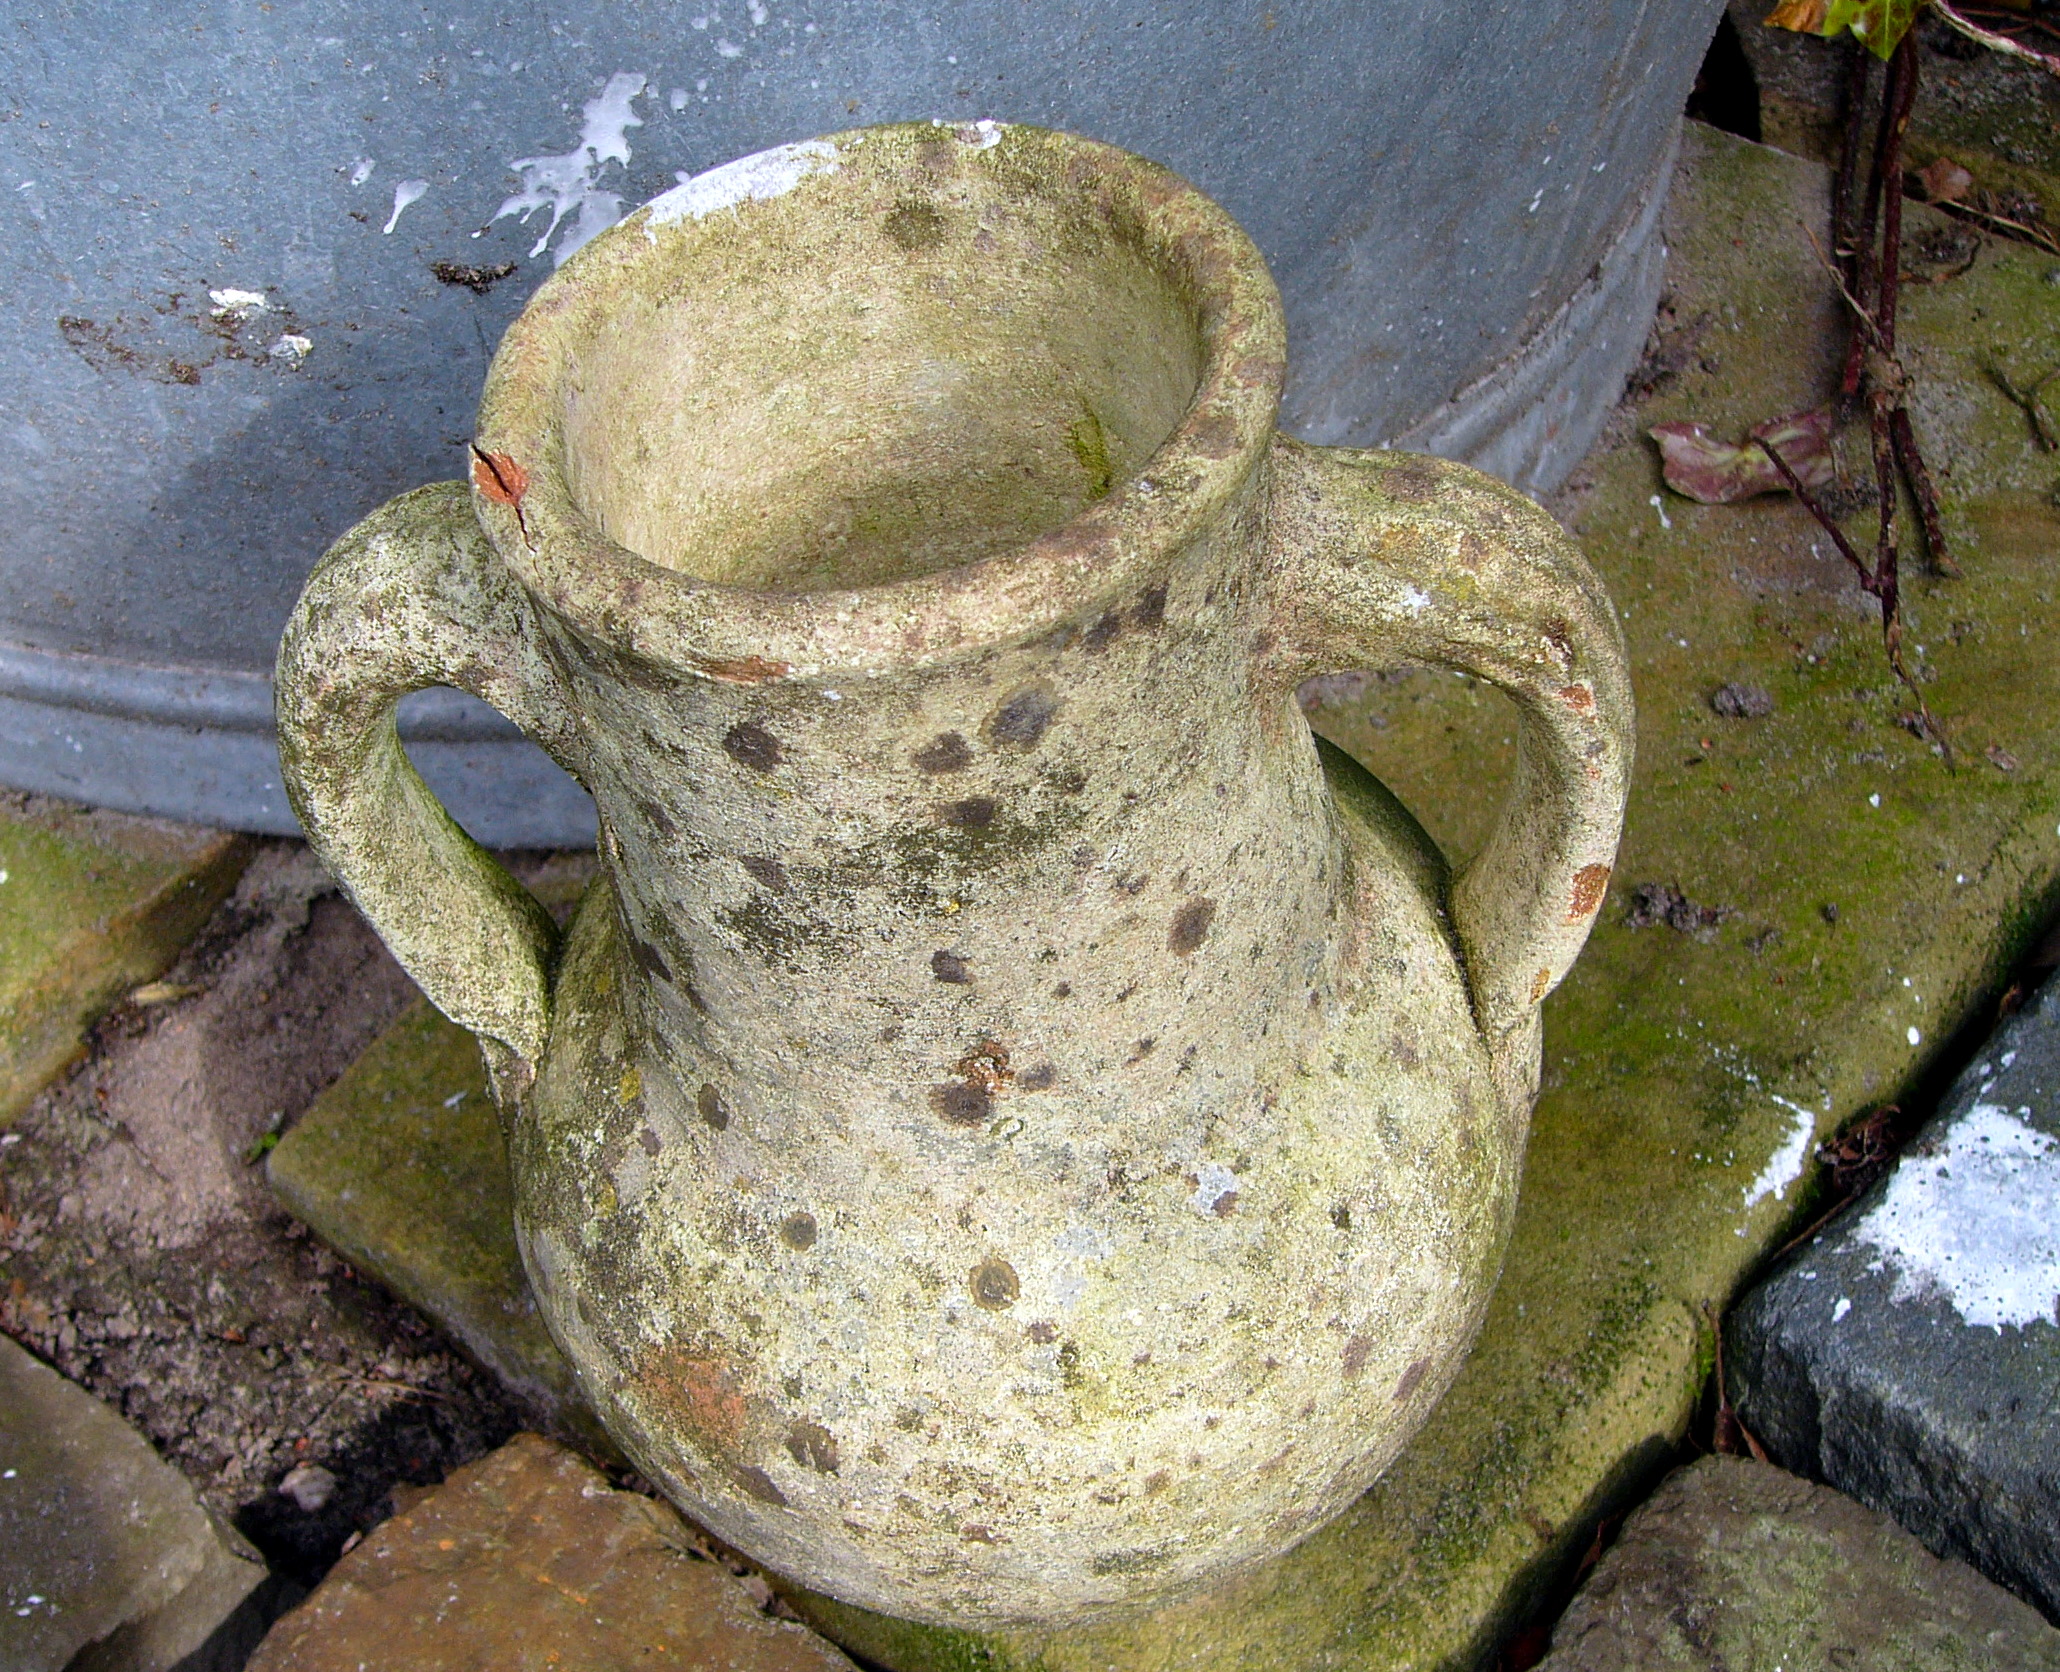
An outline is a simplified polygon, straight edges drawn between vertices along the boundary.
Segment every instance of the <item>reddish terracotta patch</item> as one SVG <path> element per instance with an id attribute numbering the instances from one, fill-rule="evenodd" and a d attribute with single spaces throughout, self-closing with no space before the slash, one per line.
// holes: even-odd
<path id="1" fill-rule="evenodd" d="M 791 669 L 789 663 L 753 655 L 734 659 L 694 658 L 698 671 L 718 682 L 743 685 L 757 684 L 785 677 Z"/>
<path id="2" fill-rule="evenodd" d="M 710 1451 L 731 1451 L 741 1443 L 747 1423 L 747 1402 L 729 1366 L 718 1360 L 692 1356 L 683 1348 L 662 1349 L 635 1377 L 644 1394 L 669 1412 Z"/>
<path id="3" fill-rule="evenodd" d="M 530 483 L 527 473 L 512 456 L 502 453 L 486 453 L 475 446 L 472 472 L 474 484 L 489 499 L 519 510 Z"/>
<path id="4" fill-rule="evenodd" d="M 1562 688 L 1558 694 L 1561 700 L 1577 713 L 1587 714 L 1594 712 L 1595 704 L 1592 691 L 1587 685 L 1571 684 Z"/>
<path id="5" fill-rule="evenodd" d="M 1610 865 L 1597 863 L 1582 867 L 1575 873 L 1567 918 L 1568 923 L 1575 922 L 1595 911 L 1601 904 L 1612 873 Z"/>

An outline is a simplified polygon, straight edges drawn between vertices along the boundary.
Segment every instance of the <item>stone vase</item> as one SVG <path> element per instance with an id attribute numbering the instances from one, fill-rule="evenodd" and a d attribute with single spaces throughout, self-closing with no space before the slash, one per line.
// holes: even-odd
<path id="1" fill-rule="evenodd" d="M 523 1253 L 545 1317 L 605 1424 L 651 1479 L 722 1538 L 809 1587 L 881 1612 L 957 1626 L 1050 1625 L 1147 1605 L 1288 1548 L 1364 1492 L 1447 1388 L 1478 1326 L 1509 1230 L 1539 1058 L 1539 1006 L 1578 953 L 1603 896 L 1620 827 L 1633 720 L 1623 649 L 1608 600 L 1576 549 L 1530 500 L 1466 467 L 1399 453 L 1309 449 L 1274 435 L 1285 349 L 1278 299 L 1258 252 L 1218 207 L 1164 169 L 1078 137 L 984 123 L 872 128 L 762 154 L 682 185 L 586 247 L 535 297 L 499 347 L 479 418 L 472 479 L 402 495 L 339 542 L 308 583 L 279 659 L 281 753 L 296 807 L 320 854 L 437 1005 L 481 1037 L 503 1106 Z M 1293 693 L 1312 674 L 1411 660 L 1473 672 L 1521 710 L 1520 770 L 1498 832 L 1457 876 L 1378 782 L 1312 740 Z M 436 805 L 396 743 L 395 702 L 431 684 L 468 690 L 506 713 L 590 789 L 599 810 L 601 874 L 562 941 L 543 911 Z"/>

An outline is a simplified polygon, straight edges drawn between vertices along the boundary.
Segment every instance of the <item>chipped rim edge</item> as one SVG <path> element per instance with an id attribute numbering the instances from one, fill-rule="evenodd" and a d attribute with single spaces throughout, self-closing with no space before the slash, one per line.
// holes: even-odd
<path id="1" fill-rule="evenodd" d="M 783 157 L 808 159 L 776 192 L 745 192 L 708 210 L 747 213 L 776 195 L 835 191 L 848 170 L 914 168 L 917 147 L 950 133 L 973 166 L 1055 152 L 1040 174 L 1124 208 L 1144 230 L 1153 260 L 1193 298 L 1205 357 L 1201 380 L 1180 423 L 1141 469 L 1059 528 L 973 563 L 871 587 L 808 593 L 773 592 L 708 582 L 645 559 L 604 535 L 581 510 L 563 474 L 559 390 L 570 338 L 636 270 L 676 256 L 702 216 L 691 211 L 658 222 L 677 237 L 658 238 L 649 204 L 585 246 L 537 292 L 497 349 L 482 398 L 472 497 L 482 524 L 513 573 L 571 627 L 628 653 L 734 684 L 834 673 L 864 676 L 949 661 L 1074 620 L 1169 565 L 1175 553 L 1217 520 L 1261 461 L 1272 436 L 1285 374 L 1285 324 L 1278 295 L 1260 252 L 1224 209 L 1170 170 L 1112 146 L 1051 129 L 925 123 L 861 128 L 722 165 L 746 180 L 752 165 Z M 511 497 L 489 473 L 488 457 L 515 461 L 524 477 Z M 655 200 L 662 205 L 708 180 L 703 174 Z"/>

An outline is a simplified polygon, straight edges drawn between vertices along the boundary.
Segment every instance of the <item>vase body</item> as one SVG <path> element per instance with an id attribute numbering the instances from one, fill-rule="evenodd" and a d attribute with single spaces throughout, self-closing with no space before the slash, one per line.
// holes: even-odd
<path id="1" fill-rule="evenodd" d="M 972 0 L 884 7 L 859 0 L 788 0 L 767 12 L 618 0 L 579 19 L 470 1 L 322 0 L 201 19 L 175 0 L 82 0 L 26 12 L 0 44 L 0 76 L 23 117 L 0 127 L 0 278 L 9 468 L 0 475 L 0 782 L 138 812 L 290 835 L 297 829 L 277 775 L 269 675 L 282 625 L 317 555 L 355 522 L 402 489 L 464 471 L 466 431 L 493 346 L 580 231 L 724 159 L 855 123 L 990 117 L 1076 130 L 1154 158 L 1200 184 L 1244 222 L 1279 276 L 1294 348 L 1284 427 L 1318 443 L 1406 445 L 1470 461 L 1535 491 L 1554 485 L 1587 450 L 1643 344 L 1660 284 L 1659 214 L 1678 117 L 1721 5 L 1607 0 L 1469 10 L 1431 1 L 1164 0 L 1130 18 L 1052 0 Z M 403 738 L 464 825 L 492 847 L 589 844 L 592 807 L 535 747 L 474 702 L 434 692 L 403 708 Z M 567 213 L 495 216 L 557 162 Z"/>
<path id="2" fill-rule="evenodd" d="M 985 123 L 864 130 L 752 157 L 684 185 L 577 255 L 506 335 L 482 406 L 470 486 L 405 495 L 338 546 L 308 587 L 280 660 L 286 777 L 318 848 L 434 999 L 483 1037 L 504 1103 L 522 1251 L 545 1317 L 603 1421 L 647 1476 L 721 1537 L 803 1584 L 890 1614 L 959 1625 L 1048 1624 L 1146 1605 L 1285 1549 L 1365 1490 L 1448 1386 L 1480 1321 L 1510 1224 L 1538 1056 L 1537 1006 L 1577 951 L 1602 897 L 1620 818 L 1630 719 L 1620 641 L 1592 573 L 1528 500 L 1470 471 L 1400 454 L 1326 454 L 1274 438 L 1284 339 L 1265 265 L 1220 210 L 1162 169 L 1068 136 Z M 1473 668 L 1511 691 L 1524 715 L 1524 767 L 1498 837 L 1456 880 L 1403 808 L 1349 760 L 1320 757 L 1292 695 L 1310 673 L 1397 654 Z M 599 810 L 601 873 L 564 942 L 431 804 L 391 741 L 398 695 L 440 681 L 498 705 L 583 782 Z"/>

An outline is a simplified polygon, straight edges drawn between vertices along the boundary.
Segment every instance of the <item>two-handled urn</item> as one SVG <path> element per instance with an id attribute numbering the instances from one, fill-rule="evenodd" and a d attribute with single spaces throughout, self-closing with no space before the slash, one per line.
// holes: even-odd
<path id="1" fill-rule="evenodd" d="M 1539 1055 L 1539 1006 L 1579 951 L 1604 894 L 1624 806 L 1633 720 L 1624 654 L 1606 595 L 1573 545 L 1528 499 L 1464 467 L 1414 455 L 1307 448 L 1273 433 L 1286 349 L 1278 299 L 1257 250 L 1219 208 L 1165 169 L 1079 137 L 989 123 L 867 129 L 747 158 L 680 186 L 593 242 L 538 291 L 496 354 L 469 482 L 404 494 L 343 538 L 309 580 L 279 660 L 281 746 L 296 806 L 318 851 L 437 1005 L 482 1038 L 503 1105 L 522 1253 L 546 1320 L 607 1427 L 644 1472 L 723 1539 L 812 1588 L 884 1613 L 955 1625 L 1053 1624 L 1149 1603 L 1289 1548 L 1364 1492 L 1441 1397 L 1474 1337 L 1509 1233 Z M 1468 670 L 1507 691 L 1523 715 L 1519 773 L 1494 838 L 1456 877 L 1392 795 L 1309 733 L 1294 693 L 1310 674 L 1410 661 Z M 591 790 L 599 810 L 601 871 L 566 936 L 434 803 L 395 741 L 396 700 L 437 683 L 472 691 L 509 715 Z"/>

